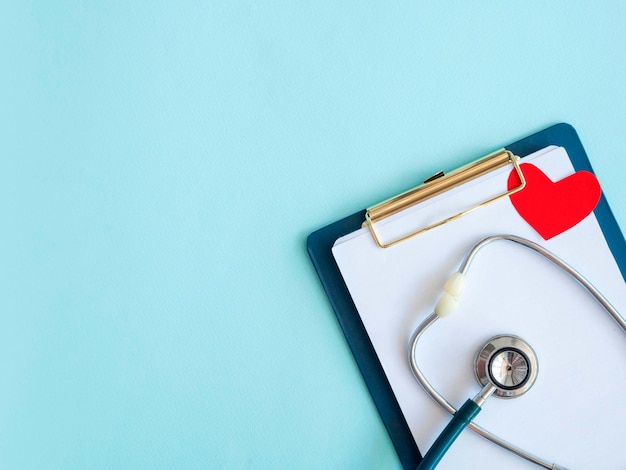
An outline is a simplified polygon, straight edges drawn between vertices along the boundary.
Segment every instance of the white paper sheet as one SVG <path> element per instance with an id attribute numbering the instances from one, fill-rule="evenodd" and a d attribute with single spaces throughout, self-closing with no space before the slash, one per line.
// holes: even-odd
<path id="1" fill-rule="evenodd" d="M 428 380 L 457 408 L 480 390 L 473 373 L 474 359 L 479 349 L 492 335 L 509 333 L 523 337 L 535 350 L 539 359 L 539 376 L 533 388 L 526 395 L 508 400 L 490 397 L 475 422 L 526 450 L 572 469 L 624 469 L 623 436 L 626 426 L 626 335 L 595 300 L 571 278 L 538 255 L 513 243 L 502 241 L 487 246 L 478 254 L 468 273 L 468 285 L 454 316 L 440 320 L 424 334 L 417 357 Z M 608 298 L 620 312 L 626 312 L 626 286 L 593 214 L 568 231 L 546 242 L 519 216 L 507 198 L 386 250 L 378 248 L 367 229 L 361 229 L 338 240 L 332 251 L 393 390 L 420 450 L 425 453 L 451 417 L 430 399 L 413 378 L 407 360 L 407 344 L 414 327 L 432 311 L 447 277 L 457 270 L 465 254 L 477 241 L 494 234 L 514 234 L 537 242 L 575 267 Z M 467 207 L 469 203 L 504 191 L 510 168 L 501 169 L 379 223 L 384 240 Z M 488 468 L 526 469 L 539 468 L 501 449 L 468 430 L 462 434 L 438 466 L 442 469 L 481 469 Z M 539 167 L 555 182 L 574 172 L 564 148 L 550 147 L 522 159 Z"/>

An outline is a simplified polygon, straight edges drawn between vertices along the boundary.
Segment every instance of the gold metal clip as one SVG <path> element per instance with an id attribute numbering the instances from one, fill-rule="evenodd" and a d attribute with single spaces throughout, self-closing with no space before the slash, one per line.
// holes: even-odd
<path id="1" fill-rule="evenodd" d="M 364 225 L 368 226 L 376 243 L 382 248 L 387 248 L 432 229 L 457 219 L 477 209 L 522 190 L 525 186 L 526 182 L 518 163 L 519 158 L 506 149 L 500 150 L 451 172 L 434 179 L 430 178 L 423 184 L 410 190 L 376 205 L 366 210 Z M 507 165 L 511 164 L 514 168 L 521 183 L 516 187 L 485 201 L 479 203 L 454 215 L 415 231 L 390 242 L 383 243 L 376 232 L 374 224 L 379 221 L 400 212 L 405 209 L 434 197 L 447 191 Z"/>

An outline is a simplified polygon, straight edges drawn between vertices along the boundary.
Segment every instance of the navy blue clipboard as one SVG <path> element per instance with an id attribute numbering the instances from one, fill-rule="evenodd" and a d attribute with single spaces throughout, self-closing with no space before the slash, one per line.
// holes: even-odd
<path id="1" fill-rule="evenodd" d="M 364 380 L 388 432 L 404 469 L 415 468 L 422 458 L 382 367 L 332 254 L 331 249 L 337 239 L 360 228 L 365 218 L 365 209 L 309 234 L 307 241 L 308 252 L 358 365 Z M 570 124 L 560 123 L 506 146 L 514 155 L 525 156 L 551 145 L 557 145 L 565 148 L 576 171 L 584 170 L 593 172 L 584 148 L 574 128 Z M 594 212 L 612 253 L 620 269 L 622 276 L 626 281 L 626 242 L 603 194 Z"/>

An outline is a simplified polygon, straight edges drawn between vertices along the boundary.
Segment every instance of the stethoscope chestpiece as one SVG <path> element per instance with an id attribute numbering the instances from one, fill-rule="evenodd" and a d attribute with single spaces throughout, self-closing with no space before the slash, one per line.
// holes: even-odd
<path id="1" fill-rule="evenodd" d="M 534 385 L 538 372 L 538 361 L 534 350 L 522 339 L 514 335 L 499 335 L 490 339 L 480 350 L 475 361 L 475 371 L 477 379 L 483 387 L 490 383 L 497 388 L 492 394 L 502 398 L 514 398 L 527 392 Z"/>

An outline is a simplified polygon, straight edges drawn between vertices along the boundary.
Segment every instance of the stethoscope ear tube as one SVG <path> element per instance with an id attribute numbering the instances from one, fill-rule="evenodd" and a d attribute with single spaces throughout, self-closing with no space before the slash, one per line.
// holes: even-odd
<path id="1" fill-rule="evenodd" d="M 424 456 L 416 470 L 433 470 L 447 451 L 461 433 L 481 410 L 482 408 L 472 400 L 468 399 L 458 410 L 442 432 Z"/>

